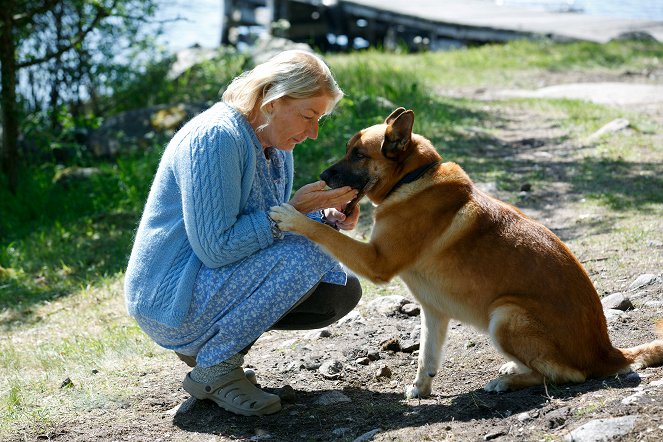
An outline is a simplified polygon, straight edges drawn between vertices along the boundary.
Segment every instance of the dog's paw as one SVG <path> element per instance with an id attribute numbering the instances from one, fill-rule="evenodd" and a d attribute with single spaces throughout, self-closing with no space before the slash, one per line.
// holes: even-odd
<path id="1" fill-rule="evenodd" d="M 406 399 L 411 399 L 418 398 L 422 397 L 416 385 L 410 385 L 405 387 L 405 395 Z"/>
<path id="2" fill-rule="evenodd" d="M 306 216 L 297 211 L 292 205 L 285 203 L 279 206 L 274 206 L 270 208 L 269 216 L 274 220 L 282 231 L 294 231 L 300 218 Z"/>
<path id="3" fill-rule="evenodd" d="M 429 397 L 431 393 L 432 389 L 430 385 L 423 385 L 416 382 L 406 387 L 405 392 L 405 397 L 408 399 Z"/>
<path id="4" fill-rule="evenodd" d="M 512 361 L 509 361 L 501 366 L 499 370 L 499 374 L 502 375 L 510 375 L 515 374 L 520 372 L 520 370 L 519 366 L 516 362 Z"/>
<path id="5" fill-rule="evenodd" d="M 505 378 L 501 377 L 495 379 L 491 381 L 485 385 L 484 390 L 488 392 L 494 392 L 498 393 L 507 391 L 511 388 Z"/>

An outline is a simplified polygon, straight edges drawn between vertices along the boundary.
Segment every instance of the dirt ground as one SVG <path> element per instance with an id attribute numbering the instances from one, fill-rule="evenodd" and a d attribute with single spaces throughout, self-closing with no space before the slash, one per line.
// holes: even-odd
<path id="1" fill-rule="evenodd" d="M 611 429 L 603 419 L 619 424 L 615 441 L 663 441 L 663 368 L 651 368 L 613 378 L 589 381 L 581 385 L 543 386 L 504 394 L 485 393 L 482 386 L 495 377 L 504 360 L 490 345 L 487 338 L 466 325 L 451 321 L 446 350 L 446 357 L 434 382 L 433 396 L 426 399 L 405 400 L 403 388 L 415 378 L 420 318 L 413 298 L 397 279 L 382 290 L 387 295 L 396 296 L 395 305 L 378 307 L 370 300 L 363 301 L 352 315 L 323 331 L 269 332 L 256 343 L 247 358 L 247 365 L 255 369 L 261 387 L 282 397 L 283 411 L 269 417 L 238 417 L 220 409 L 211 402 L 191 400 L 181 387 L 181 380 L 189 369 L 173 356 L 171 364 L 147 366 L 137 379 L 129 380 L 139 386 L 138 393 L 127 402 L 78 414 L 48 434 L 35 435 L 40 440 L 102 441 L 208 441 L 212 440 L 331 441 L 427 441 L 482 441 L 610 440 Z M 619 266 L 602 268 L 602 263 L 622 252 L 592 239 L 597 231 L 578 222 L 577 196 L 565 183 L 562 174 L 559 183 L 546 189 L 534 189 L 522 200 L 522 209 L 557 232 L 589 268 L 591 276 L 601 275 L 601 295 L 620 291 L 631 298 L 635 308 L 609 318 L 609 330 L 615 346 L 631 346 L 653 340 L 653 322 L 663 316 L 663 284 L 660 277 L 637 289 L 627 290 L 636 277 L 645 273 L 660 274 L 663 269 L 663 244 L 660 232 Z M 514 113 L 504 117 L 500 135 L 505 150 L 526 139 L 531 149 L 520 149 L 518 154 L 535 161 L 561 160 L 578 147 L 554 133 L 557 129 L 535 115 Z M 650 117 L 661 119 L 659 107 L 645 108 Z M 594 434 L 577 430 L 585 424 L 599 426 Z M 600 214 L 604 224 L 611 222 L 608 214 Z M 645 265 L 639 260 L 642 256 L 650 257 Z M 371 212 L 363 205 L 365 217 Z M 499 194 L 506 199 L 515 195 Z M 490 183 L 481 183 L 491 190 Z"/>

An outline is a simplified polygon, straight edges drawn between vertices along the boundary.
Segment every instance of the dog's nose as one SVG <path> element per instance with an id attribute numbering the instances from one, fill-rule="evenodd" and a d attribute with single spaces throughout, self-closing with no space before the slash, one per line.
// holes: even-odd
<path id="1" fill-rule="evenodd" d="M 329 184 L 329 180 L 330 180 L 333 174 L 333 173 L 331 170 L 331 168 L 329 168 L 325 170 L 320 174 L 320 179 L 324 181 Z"/>

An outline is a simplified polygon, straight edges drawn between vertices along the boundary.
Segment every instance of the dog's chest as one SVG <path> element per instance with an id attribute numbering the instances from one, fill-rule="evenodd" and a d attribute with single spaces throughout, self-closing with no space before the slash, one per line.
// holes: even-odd
<path id="1" fill-rule="evenodd" d="M 400 275 L 402 279 L 425 311 L 429 314 L 439 315 L 449 317 L 473 326 L 480 330 L 484 330 L 487 326 L 482 319 L 482 315 L 478 314 L 476 306 L 466 300 L 464 296 L 449 289 L 448 284 L 446 284 L 444 276 L 438 272 L 434 273 L 423 273 L 419 271 L 407 271 Z"/>

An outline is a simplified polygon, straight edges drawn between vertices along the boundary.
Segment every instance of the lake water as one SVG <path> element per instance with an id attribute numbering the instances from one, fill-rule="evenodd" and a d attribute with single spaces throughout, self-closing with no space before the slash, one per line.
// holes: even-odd
<path id="1" fill-rule="evenodd" d="M 162 19 L 180 16 L 186 20 L 174 22 L 167 25 L 167 32 L 159 39 L 170 51 L 175 51 L 192 46 L 197 43 L 204 47 L 215 47 L 219 45 L 221 29 L 222 4 L 223 0 L 174 0 L 161 7 L 158 17 Z M 512 7 L 535 8 L 552 11 L 566 11 L 570 10 L 591 15 L 650 20 L 655 21 L 663 21 L 663 0 L 485 0 Z"/>

